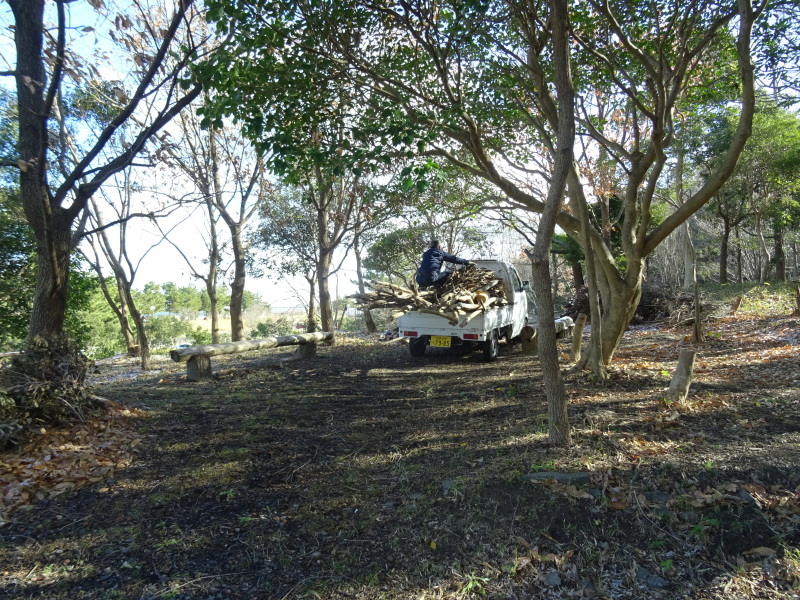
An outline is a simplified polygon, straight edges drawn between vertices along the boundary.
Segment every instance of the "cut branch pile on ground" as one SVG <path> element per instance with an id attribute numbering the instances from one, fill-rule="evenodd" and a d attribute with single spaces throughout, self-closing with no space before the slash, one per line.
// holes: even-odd
<path id="1" fill-rule="evenodd" d="M 367 286 L 374 291 L 350 296 L 361 306 L 371 309 L 385 308 L 394 309 L 393 319 L 413 310 L 444 317 L 453 325 L 465 326 L 470 320 L 487 309 L 508 304 L 504 284 L 492 270 L 470 266 L 453 272 L 447 281 L 441 288 L 423 290 L 411 289 L 387 282 L 368 282 Z"/>
<path id="2" fill-rule="evenodd" d="M 694 321 L 694 297 L 692 293 L 658 286 L 643 286 L 642 296 L 631 324 L 656 323 L 662 323 L 672 326 L 691 325 Z M 571 300 L 564 304 L 564 316 L 570 316 L 574 321 L 579 313 L 590 314 L 589 301 L 587 287 L 579 288 Z M 713 317 L 720 317 L 730 312 L 730 307 L 723 303 L 713 302 L 704 298 L 700 305 L 705 319 Z"/>

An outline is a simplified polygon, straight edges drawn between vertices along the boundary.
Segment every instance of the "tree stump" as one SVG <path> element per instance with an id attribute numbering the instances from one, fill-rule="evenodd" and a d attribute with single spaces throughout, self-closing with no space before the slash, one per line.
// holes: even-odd
<path id="1" fill-rule="evenodd" d="M 731 306 L 729 313 L 730 316 L 732 316 L 737 312 L 741 305 L 743 298 L 743 296 L 737 296 L 734 300 Z"/>
<path id="2" fill-rule="evenodd" d="M 796 307 L 792 314 L 792 316 L 800 316 L 800 286 L 798 286 L 795 291 L 795 297 Z"/>
<path id="3" fill-rule="evenodd" d="M 680 354 L 677 367 L 673 375 L 669 388 L 669 399 L 675 402 L 682 402 L 687 396 L 693 377 L 693 370 L 696 353 L 694 350 L 684 349 Z"/>
<path id="4" fill-rule="evenodd" d="M 311 343 L 300 344 L 297 349 L 295 355 L 300 359 L 308 359 L 316 357 L 316 351 L 317 345 L 313 342 L 309 342 Z"/>
<path id="5" fill-rule="evenodd" d="M 578 313 L 573 331 L 573 335 L 571 355 L 571 361 L 576 363 L 580 360 L 581 356 L 582 335 L 587 321 L 587 315 L 583 313 Z"/>
<path id="6" fill-rule="evenodd" d="M 200 382 L 207 381 L 211 381 L 213 378 L 211 367 L 211 359 L 210 355 L 200 354 L 191 357 L 187 362 L 187 379 L 190 381 Z"/>
<path id="7" fill-rule="evenodd" d="M 536 354 L 538 350 L 537 329 L 529 325 L 526 325 L 522 330 L 520 336 L 521 340 L 522 352 L 524 354 Z"/>

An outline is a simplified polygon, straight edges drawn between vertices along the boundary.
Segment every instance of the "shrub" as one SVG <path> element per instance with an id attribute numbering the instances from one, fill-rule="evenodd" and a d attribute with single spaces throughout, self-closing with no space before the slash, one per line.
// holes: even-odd
<path id="1" fill-rule="evenodd" d="M 151 316 L 146 318 L 145 323 L 145 329 L 150 343 L 153 347 L 164 346 L 173 346 L 178 338 L 183 337 L 191 338 L 196 333 L 187 323 L 172 315 L 164 315 L 162 316 Z"/>
<path id="2" fill-rule="evenodd" d="M 198 326 L 194 331 L 189 334 L 189 338 L 191 339 L 192 345 L 208 345 L 212 343 L 212 335 L 211 331 Z"/>
<path id="3" fill-rule="evenodd" d="M 293 333 L 295 320 L 284 316 L 258 323 L 254 329 L 250 333 L 250 338 L 263 338 L 276 336 L 289 335 Z"/>

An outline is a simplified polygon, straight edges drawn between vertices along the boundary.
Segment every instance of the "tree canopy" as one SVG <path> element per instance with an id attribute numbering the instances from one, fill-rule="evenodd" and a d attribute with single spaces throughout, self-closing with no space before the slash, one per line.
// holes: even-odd
<path id="1" fill-rule="evenodd" d="M 197 71 L 214 91 L 206 114 L 211 124 L 228 115 L 241 123 L 249 136 L 289 162 L 310 156 L 301 140 L 317 130 L 321 116 L 336 112 L 337 133 L 317 137 L 316 155 L 342 157 L 343 166 L 358 160 L 384 161 L 396 157 L 444 160 L 493 184 L 514 206 L 542 213 L 555 150 L 558 125 L 550 3 L 534 0 L 447 1 L 434 4 L 416 0 L 382 3 L 359 0 L 328 2 L 212 0 L 208 15 L 231 40 L 222 53 Z M 669 0 L 646 3 L 589 1 L 570 7 L 570 46 L 575 74 L 577 132 L 588 148 L 571 167 L 568 185 L 570 200 L 556 217 L 559 225 L 576 238 L 585 229 L 584 251 L 597 262 L 597 284 L 606 306 L 603 357 L 608 362 L 639 299 L 645 259 L 666 237 L 706 203 L 730 176 L 750 131 L 754 106 L 753 25 L 769 5 L 706 0 L 690 4 Z M 737 127 L 715 170 L 659 225 L 651 228 L 653 199 L 680 123 L 697 118 L 696 108 L 722 94 L 739 104 Z M 619 253 L 607 245 L 601 228 L 578 216 L 581 201 L 605 202 L 605 197 L 590 197 L 581 180 L 599 152 L 608 158 L 613 191 L 622 200 Z M 366 132 L 377 141 L 368 151 L 354 145 Z M 408 178 L 424 176 L 424 169 L 406 172 Z M 786 18 L 773 10 L 768 16 Z"/>

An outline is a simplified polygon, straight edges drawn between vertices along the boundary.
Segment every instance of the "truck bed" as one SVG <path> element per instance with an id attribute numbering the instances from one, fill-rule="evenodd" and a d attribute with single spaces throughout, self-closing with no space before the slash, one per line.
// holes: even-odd
<path id="1" fill-rule="evenodd" d="M 398 318 L 398 325 L 401 337 L 404 331 L 416 331 L 418 335 L 436 335 L 457 336 L 463 339 L 463 334 L 477 334 L 477 338 L 472 339 L 476 341 L 485 341 L 488 333 L 495 329 L 500 329 L 512 323 L 512 306 L 504 306 L 488 310 L 476 316 L 463 327 L 452 325 L 444 318 L 436 315 L 412 311 Z"/>

